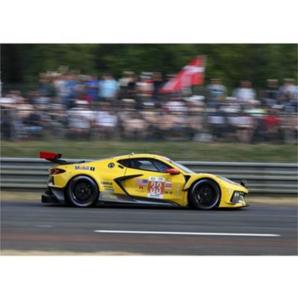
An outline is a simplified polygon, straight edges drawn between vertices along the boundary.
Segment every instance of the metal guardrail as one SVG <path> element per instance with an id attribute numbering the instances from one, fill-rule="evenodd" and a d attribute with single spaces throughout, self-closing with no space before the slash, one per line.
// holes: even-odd
<path id="1" fill-rule="evenodd" d="M 298 190 L 298 172 L 297 164 L 293 163 L 267 163 L 245 162 L 211 162 L 189 161 L 179 161 L 183 164 L 196 172 L 212 173 L 224 176 L 235 181 L 246 180 L 249 189 L 251 193 L 262 194 L 297 194 Z M 53 164 L 44 160 L 33 158 L 12 158 L 4 157 L 0 159 L 1 164 L 0 173 L 1 177 L 0 186 L 3 189 L 11 189 L 34 190 L 44 189 L 46 187 L 48 175 L 48 170 Z M 82 161 L 81 160 L 71 160 L 73 161 Z"/>

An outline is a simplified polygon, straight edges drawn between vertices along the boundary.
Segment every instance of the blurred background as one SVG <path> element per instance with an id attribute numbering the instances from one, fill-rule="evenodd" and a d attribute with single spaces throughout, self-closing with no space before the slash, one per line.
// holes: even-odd
<path id="1" fill-rule="evenodd" d="M 1 49 L 1 148 L 3 156 L 35 156 L 42 146 L 50 151 L 59 149 L 74 157 L 97 157 L 101 155 L 112 155 L 134 151 L 156 152 L 179 158 L 206 160 L 217 160 L 221 149 L 221 160 L 255 160 L 284 161 L 295 160 L 298 128 L 297 109 L 297 44 L 2 44 Z M 201 76 L 199 81 L 185 81 L 182 72 L 193 68 Z M 195 66 L 191 63 L 199 55 L 204 58 L 203 64 Z M 166 83 L 178 82 L 179 87 L 165 90 Z"/>

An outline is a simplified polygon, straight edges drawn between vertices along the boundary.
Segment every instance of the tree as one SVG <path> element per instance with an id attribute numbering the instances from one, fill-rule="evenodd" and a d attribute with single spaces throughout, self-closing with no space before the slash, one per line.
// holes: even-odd
<path id="1" fill-rule="evenodd" d="M 125 70 L 134 71 L 138 74 L 143 71 L 158 71 L 164 73 L 176 73 L 196 55 L 205 54 L 207 58 L 206 79 L 217 77 L 222 79 L 229 88 L 233 88 L 238 85 L 240 80 L 246 79 L 251 80 L 256 88 L 262 88 L 267 78 L 276 78 L 280 80 L 287 77 L 296 78 L 297 68 L 297 45 L 293 44 L 57 44 L 11 44 L 1 46 L 1 59 L 2 81 L 6 83 L 33 83 L 37 81 L 39 73 L 49 70 L 56 70 L 60 65 L 65 65 L 72 69 L 78 70 L 83 73 L 95 73 L 99 75 L 109 72 L 118 77 Z"/>

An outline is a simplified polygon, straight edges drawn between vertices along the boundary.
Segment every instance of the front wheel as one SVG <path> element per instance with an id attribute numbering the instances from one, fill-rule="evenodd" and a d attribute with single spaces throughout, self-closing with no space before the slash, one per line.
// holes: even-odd
<path id="1" fill-rule="evenodd" d="M 67 190 L 67 199 L 70 204 L 77 207 L 88 207 L 95 206 L 97 202 L 99 194 L 98 186 L 94 180 L 87 176 L 78 176 L 74 178 L 73 178 L 68 185 Z"/>
<path id="2" fill-rule="evenodd" d="M 218 206 L 220 201 L 220 191 L 219 187 L 215 181 L 208 179 L 202 179 L 195 183 L 192 187 L 190 191 L 189 198 L 189 203 L 191 207 L 198 209 L 210 210 Z"/>

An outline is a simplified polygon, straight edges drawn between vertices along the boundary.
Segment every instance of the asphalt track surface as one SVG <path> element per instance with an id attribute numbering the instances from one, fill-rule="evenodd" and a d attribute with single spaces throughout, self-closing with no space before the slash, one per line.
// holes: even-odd
<path id="1" fill-rule="evenodd" d="M 27 201 L 3 201 L 1 203 L 1 249 L 6 253 L 16 250 L 18 254 L 26 255 L 27 251 L 45 251 L 49 254 L 54 253 L 62 254 L 72 252 L 76 254 L 95 254 L 168 255 L 297 255 L 297 205 L 256 204 L 240 210 L 197 211 L 188 209 L 170 208 L 114 207 L 110 206 L 82 209 L 67 207 L 43 205 L 39 202 Z"/>

